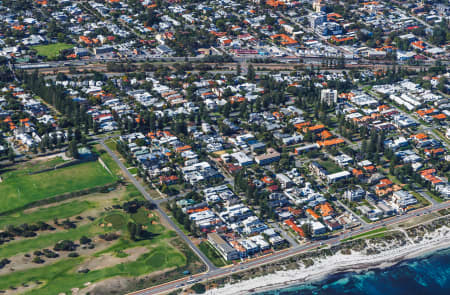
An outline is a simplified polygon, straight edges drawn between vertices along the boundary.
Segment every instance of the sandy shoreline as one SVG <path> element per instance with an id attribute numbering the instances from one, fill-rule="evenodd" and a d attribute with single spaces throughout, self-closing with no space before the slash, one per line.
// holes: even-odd
<path id="1" fill-rule="evenodd" d="M 403 246 L 387 250 L 383 250 L 380 254 L 370 255 L 354 252 L 350 255 L 346 255 L 339 253 L 329 257 L 316 259 L 314 264 L 308 268 L 302 267 L 293 270 L 279 271 L 274 273 L 233 284 L 228 284 L 221 288 L 208 290 L 207 294 L 212 295 L 226 295 L 249 294 L 287 287 L 320 280 L 332 275 L 345 272 L 361 272 L 369 269 L 382 268 L 386 268 L 405 260 L 413 258 L 442 249 L 450 247 L 450 228 L 444 227 L 434 232 L 426 235 L 422 241 L 413 244 L 409 243 Z"/>

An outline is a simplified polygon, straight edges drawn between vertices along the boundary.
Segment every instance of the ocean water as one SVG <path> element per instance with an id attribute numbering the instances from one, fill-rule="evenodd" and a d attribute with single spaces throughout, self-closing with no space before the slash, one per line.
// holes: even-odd
<path id="1" fill-rule="evenodd" d="M 360 273 L 351 272 L 332 275 L 320 281 L 290 287 L 276 290 L 257 293 L 254 295 L 308 295 L 312 294 L 316 295 L 338 295 L 342 294 L 361 295 L 424 295 L 428 294 L 435 295 L 450 295 L 450 248 L 409 260 L 406 260 L 389 268 L 370 270 Z"/>

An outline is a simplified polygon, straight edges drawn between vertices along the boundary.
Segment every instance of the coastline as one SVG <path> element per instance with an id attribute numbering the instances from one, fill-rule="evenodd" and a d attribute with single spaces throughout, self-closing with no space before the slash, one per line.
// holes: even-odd
<path id="1" fill-rule="evenodd" d="M 349 272 L 363 272 L 372 269 L 382 269 L 390 267 L 407 260 L 431 254 L 439 250 L 450 248 L 450 228 L 444 227 L 428 235 L 421 241 L 417 243 L 409 243 L 403 246 L 381 251 L 381 253 L 372 255 L 366 255 L 359 252 L 354 252 L 350 255 L 345 255 L 340 253 L 324 258 L 317 258 L 313 266 L 307 267 L 300 267 L 297 269 L 280 271 L 233 284 L 228 284 L 221 288 L 208 290 L 206 294 L 211 295 L 225 295 L 252 294 L 291 287 L 311 282 L 322 280 L 333 275 Z"/>

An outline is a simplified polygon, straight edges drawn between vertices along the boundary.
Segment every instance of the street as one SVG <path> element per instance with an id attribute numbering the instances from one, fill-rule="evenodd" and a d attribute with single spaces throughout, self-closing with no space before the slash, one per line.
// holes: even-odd
<path id="1" fill-rule="evenodd" d="M 145 197 L 148 200 L 155 203 L 159 213 L 174 229 L 177 233 L 201 259 L 206 264 L 208 268 L 206 272 L 189 277 L 138 291 L 131 293 L 133 295 L 156 294 L 169 291 L 178 288 L 183 284 L 184 286 L 194 283 L 192 280 L 196 282 L 206 281 L 218 277 L 229 275 L 229 274 L 255 267 L 275 261 L 287 258 L 318 247 L 325 243 L 331 245 L 338 245 L 344 239 L 383 227 L 401 222 L 417 216 L 419 214 L 426 214 L 450 207 L 450 202 L 439 203 L 435 202 L 430 206 L 413 211 L 390 219 L 369 224 L 362 220 L 363 225 L 358 229 L 351 232 L 345 233 L 336 238 L 322 242 L 311 242 L 300 245 L 293 243 L 294 246 L 285 250 L 250 260 L 242 262 L 241 263 L 230 267 L 220 268 L 215 267 L 212 263 L 193 243 L 173 222 L 161 208 L 160 205 L 165 200 L 153 200 L 142 185 L 135 179 L 114 153 L 104 142 L 106 138 L 99 140 L 102 146 L 119 166 L 125 174 Z"/>
<path id="2" fill-rule="evenodd" d="M 142 194 L 147 200 L 153 203 L 157 206 L 157 210 L 159 214 L 176 232 L 183 240 L 200 258 L 204 262 L 210 272 L 218 268 L 193 244 L 193 243 L 173 221 L 169 217 L 162 209 L 160 205 L 163 200 L 153 200 L 145 189 L 136 179 L 129 171 L 110 148 L 104 143 L 105 139 L 103 139 L 99 141 L 102 146 L 118 165 L 125 174 Z"/>

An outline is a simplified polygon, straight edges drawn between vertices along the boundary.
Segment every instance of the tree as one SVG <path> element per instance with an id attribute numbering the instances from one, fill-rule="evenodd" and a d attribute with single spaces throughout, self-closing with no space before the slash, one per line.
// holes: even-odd
<path id="1" fill-rule="evenodd" d="M 69 156 L 73 157 L 75 159 L 79 159 L 79 154 L 77 144 L 75 140 L 72 140 L 69 145 L 68 150 L 67 152 Z"/>
<path id="2" fill-rule="evenodd" d="M 131 240 L 136 240 L 137 228 L 136 224 L 133 222 L 129 222 L 128 225 L 127 225 Z"/>
<path id="3" fill-rule="evenodd" d="M 15 154 L 12 148 L 10 147 L 8 151 L 8 160 L 13 163 L 15 162 Z"/>
<path id="4" fill-rule="evenodd" d="M 256 75 L 255 72 L 253 65 L 249 65 L 247 75 L 247 79 L 251 81 L 254 81 Z"/>
<path id="5" fill-rule="evenodd" d="M 312 234 L 312 228 L 310 223 L 304 223 L 301 227 L 304 233 L 307 238 L 311 238 Z"/>

